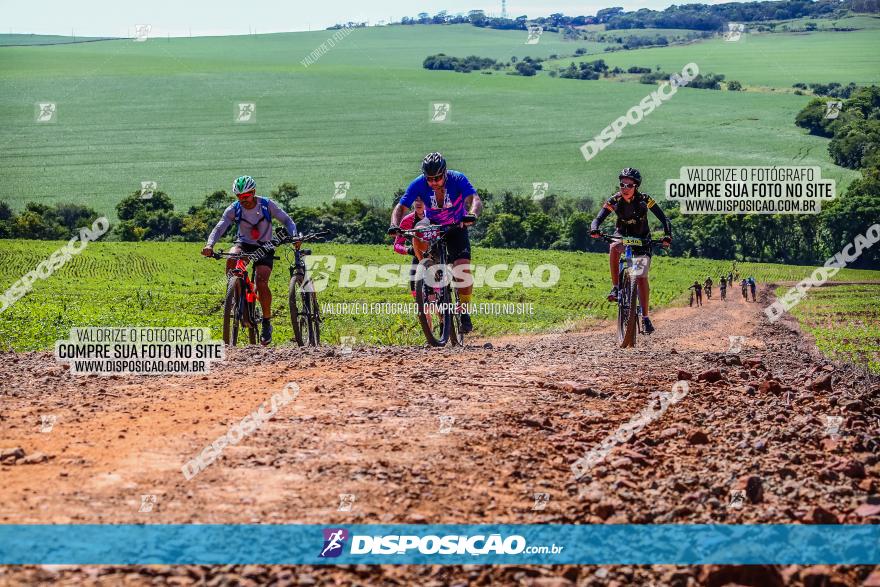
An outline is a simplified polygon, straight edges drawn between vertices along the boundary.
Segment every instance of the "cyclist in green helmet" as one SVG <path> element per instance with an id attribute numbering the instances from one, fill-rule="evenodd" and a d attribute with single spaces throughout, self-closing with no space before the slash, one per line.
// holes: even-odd
<path id="1" fill-rule="evenodd" d="M 212 231 L 202 252 L 205 257 L 213 256 L 213 247 L 233 223 L 237 226 L 237 234 L 230 253 L 253 253 L 272 240 L 272 218 L 282 223 L 292 237 L 297 234 L 296 225 L 289 215 L 274 202 L 268 198 L 256 196 L 256 183 L 252 176 L 241 176 L 234 181 L 232 189 L 238 200 L 225 209 L 221 218 Z M 265 346 L 272 342 L 271 308 L 272 295 L 268 284 L 274 263 L 273 254 L 268 254 L 255 261 L 256 273 L 256 284 L 263 315 L 260 342 Z M 236 259 L 227 259 L 227 276 L 235 268 Z"/>

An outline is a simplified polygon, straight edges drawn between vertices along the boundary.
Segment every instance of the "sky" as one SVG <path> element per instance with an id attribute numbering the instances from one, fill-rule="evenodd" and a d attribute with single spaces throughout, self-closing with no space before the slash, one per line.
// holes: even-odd
<path id="1" fill-rule="evenodd" d="M 128 0 L 44 0 L 38 1 L 0 0 L 0 33 L 29 33 L 86 36 L 134 36 L 135 25 L 150 24 L 150 36 L 224 35 L 314 30 L 323 29 L 336 23 L 368 21 L 371 25 L 425 12 L 432 15 L 444 9 L 451 14 L 482 8 L 487 14 L 501 15 L 501 0 L 427 0 L 420 2 L 397 0 L 378 0 L 370 2 L 359 0 L 325 0 L 321 2 L 310 2 L 274 0 L 143 0 L 139 2 Z M 559 12 L 569 15 L 594 15 L 601 7 L 622 6 L 629 11 L 643 8 L 662 9 L 671 4 L 672 0 L 613 1 L 589 0 L 556 0 L 546 3 L 531 1 L 508 0 L 507 11 L 511 18 L 522 15 L 533 18 Z M 712 4 L 727 0 L 706 0 Z"/>

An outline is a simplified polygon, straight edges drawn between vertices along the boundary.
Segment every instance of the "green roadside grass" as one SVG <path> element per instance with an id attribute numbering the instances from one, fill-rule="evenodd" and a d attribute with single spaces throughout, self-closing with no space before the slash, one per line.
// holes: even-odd
<path id="1" fill-rule="evenodd" d="M 221 307 L 225 291 L 222 263 L 200 257 L 198 243 L 112 243 L 94 242 L 47 279 L 34 281 L 33 290 L 0 314 L 0 347 L 22 351 L 52 349 L 56 340 L 67 338 L 71 327 L 100 326 L 173 326 L 210 327 L 216 338 L 221 338 L 222 315 Z M 559 267 L 559 282 L 549 288 L 514 286 L 500 288 L 476 287 L 473 302 L 499 305 L 500 314 L 475 315 L 477 334 L 488 336 L 576 328 L 580 322 L 613 318 L 617 308 L 603 300 L 609 288 L 608 261 L 606 254 L 475 248 L 474 264 L 483 265 L 507 264 L 496 276 L 503 281 L 522 263 L 532 275 L 541 264 Z M 421 345 L 424 341 L 414 313 L 370 313 L 371 304 L 393 303 L 402 309 L 413 304 L 406 285 L 346 288 L 338 286 L 344 270 L 350 283 L 366 277 L 367 267 L 392 264 L 408 266 L 409 260 L 392 252 L 388 246 L 314 244 L 313 254 L 333 256 L 335 266 L 326 289 L 318 293 L 319 304 L 366 305 L 367 314 L 325 314 L 321 337 L 327 344 L 337 344 L 342 336 L 354 336 L 359 344 Z M 670 257 L 655 256 L 651 271 L 651 303 L 654 309 L 685 304 L 688 284 L 711 275 L 715 281 L 731 269 L 731 262 Z M 4 292 L 17 280 L 60 247 L 62 242 L 0 240 L 0 261 L 7 270 L 0 280 L 0 292 Z M 286 308 L 288 263 L 279 259 L 272 276 L 273 312 L 277 312 L 275 344 L 290 344 L 292 333 Z M 753 275 L 760 283 L 801 280 L 814 268 L 772 264 L 737 263 L 741 275 Z M 836 279 L 880 282 L 880 272 L 843 269 Z M 328 268 L 328 260 L 316 258 L 322 268 Z"/>

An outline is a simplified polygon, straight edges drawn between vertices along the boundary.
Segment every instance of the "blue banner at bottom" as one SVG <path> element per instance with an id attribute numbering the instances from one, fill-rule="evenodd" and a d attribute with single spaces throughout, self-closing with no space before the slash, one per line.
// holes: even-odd
<path id="1" fill-rule="evenodd" d="M 670 525 L 221 525 L 0 525 L 0 564 L 544 564 L 681 564 L 880 564 L 880 525 Z"/>

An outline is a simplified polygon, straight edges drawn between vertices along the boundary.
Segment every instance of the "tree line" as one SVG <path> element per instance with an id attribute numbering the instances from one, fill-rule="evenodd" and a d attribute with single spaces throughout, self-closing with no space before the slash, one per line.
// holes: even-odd
<path id="1" fill-rule="evenodd" d="M 747 23 L 804 18 L 831 18 L 843 16 L 850 11 L 866 13 L 880 13 L 880 0 L 779 0 L 756 2 L 731 2 L 713 5 L 703 4 L 674 5 L 660 11 L 645 8 L 633 11 L 626 11 L 621 7 L 612 7 L 599 10 L 595 15 L 568 16 L 561 13 L 554 13 L 549 16 L 530 19 L 524 15 L 513 18 L 490 17 L 481 9 L 453 15 L 444 10 L 433 15 L 423 12 L 414 17 L 403 17 L 398 24 L 408 26 L 438 24 L 471 24 L 478 27 L 506 30 L 526 30 L 531 25 L 537 25 L 550 32 L 569 32 L 575 27 L 592 24 L 605 24 L 606 30 L 656 28 L 714 31 L 724 30 L 728 22 Z"/>

